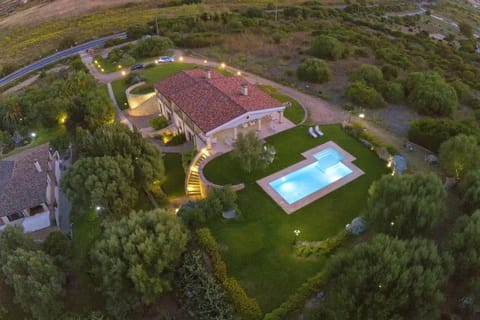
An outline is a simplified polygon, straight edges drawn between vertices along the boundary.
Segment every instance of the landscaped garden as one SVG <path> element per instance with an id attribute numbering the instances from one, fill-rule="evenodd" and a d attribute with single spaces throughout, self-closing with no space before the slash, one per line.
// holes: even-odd
<path id="1" fill-rule="evenodd" d="M 241 214 L 240 218 L 233 220 L 218 220 L 209 224 L 213 234 L 219 243 L 230 274 L 240 280 L 250 296 L 256 298 L 264 312 L 268 312 L 279 305 L 304 282 L 322 269 L 327 259 L 326 257 L 304 259 L 294 255 L 293 244 L 295 238 L 294 229 L 300 229 L 298 240 L 323 240 L 336 234 L 355 217 L 361 215 L 366 205 L 367 193 L 370 184 L 388 171 L 384 162 L 378 158 L 375 153 L 368 149 L 354 138 L 346 134 L 339 125 L 326 125 L 321 127 L 325 136 L 315 139 L 309 136 L 307 127 L 300 126 L 266 139 L 267 143 L 273 145 L 277 151 L 275 161 L 265 170 L 247 176 L 238 169 L 238 164 L 227 154 L 221 156 L 206 165 L 204 172 L 209 181 L 220 184 L 233 184 L 244 182 L 247 187 L 238 193 L 238 203 Z M 278 171 L 304 159 L 301 153 L 329 140 L 333 141 L 358 159 L 353 163 L 366 173 L 354 181 L 288 216 L 256 183 L 256 180 Z"/>
<path id="2" fill-rule="evenodd" d="M 195 68 L 196 66 L 192 64 L 184 63 L 169 63 L 160 65 L 154 67 L 146 68 L 138 72 L 136 72 L 148 85 L 153 86 L 153 84 L 180 71 Z M 127 84 L 125 79 L 120 79 L 112 82 L 112 87 L 118 106 L 122 109 L 128 108 L 125 91 L 128 87 L 135 83 Z"/>

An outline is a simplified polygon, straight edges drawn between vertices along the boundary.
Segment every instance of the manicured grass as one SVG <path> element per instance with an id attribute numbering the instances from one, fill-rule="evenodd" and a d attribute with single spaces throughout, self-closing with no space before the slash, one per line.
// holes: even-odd
<path id="1" fill-rule="evenodd" d="M 81 314 L 87 314 L 92 311 L 98 310 L 102 310 L 104 302 L 101 294 L 95 290 L 96 286 L 89 274 L 91 267 L 89 260 L 89 253 L 95 242 L 101 235 L 102 230 L 101 225 L 101 218 L 93 211 L 89 211 L 78 213 L 72 212 L 73 226 L 72 253 L 73 257 L 72 270 L 73 275 L 69 282 L 66 300 L 67 310 Z"/>
<path id="2" fill-rule="evenodd" d="M 166 180 L 162 186 L 162 188 L 169 198 L 180 197 L 185 196 L 185 173 L 184 169 L 182 165 L 182 158 L 181 154 L 175 153 L 168 153 L 163 156 L 165 166 L 166 176 Z"/>
<path id="3" fill-rule="evenodd" d="M 6 154 L 0 156 L 0 160 L 7 157 L 12 155 L 46 143 L 59 136 L 65 133 L 65 126 L 59 126 L 55 128 L 52 128 L 32 130 L 32 132 L 35 132 L 36 136 L 31 143 L 27 145 L 22 147 L 18 147 L 14 149 L 10 152 Z"/>
<path id="4" fill-rule="evenodd" d="M 130 91 L 131 94 L 144 94 L 151 93 L 155 90 L 154 89 L 151 85 L 145 84 L 138 87 L 137 87 Z"/>
<path id="5" fill-rule="evenodd" d="M 280 93 L 274 88 L 270 86 L 266 85 L 259 85 L 260 89 L 267 93 L 274 98 L 281 102 L 290 102 L 291 106 L 284 111 L 284 116 L 295 124 L 299 124 L 303 120 L 305 113 L 304 109 L 301 106 L 296 100 Z"/>
<path id="6" fill-rule="evenodd" d="M 139 73 L 145 80 L 146 84 L 152 85 L 156 82 L 179 72 L 183 70 L 192 69 L 196 67 L 196 65 L 185 63 L 170 63 L 166 64 L 161 64 L 154 67 L 146 68 L 140 71 Z M 123 79 L 120 79 L 112 82 L 112 88 L 114 92 L 115 97 L 120 108 L 124 109 L 128 108 L 127 102 L 125 94 L 127 87 Z"/>
<path id="7" fill-rule="evenodd" d="M 113 64 L 109 59 L 105 59 L 98 55 L 95 57 L 95 61 L 99 63 L 94 65 L 100 72 L 105 73 L 109 73 L 117 71 L 121 69 L 122 68 L 118 68 L 118 64 Z M 129 67 L 129 65 L 125 66 L 121 66 L 124 67 Z M 103 68 L 103 72 L 102 70 Z"/>
<path id="8" fill-rule="evenodd" d="M 264 312 L 268 312 L 279 305 L 299 286 L 307 279 L 322 269 L 327 257 L 315 259 L 301 259 L 294 256 L 292 243 L 294 239 L 293 229 L 301 230 L 299 240 L 321 240 L 336 234 L 353 218 L 361 214 L 365 207 L 368 189 L 371 183 L 387 172 L 386 165 L 371 151 L 353 138 L 344 133 L 339 125 L 321 126 L 325 136 L 317 139 L 310 138 L 306 127 L 300 126 L 268 138 L 267 142 L 275 146 L 277 153 L 274 163 L 266 170 L 249 175 L 242 173 L 235 162 L 226 154 L 208 163 L 204 171 L 206 177 L 213 182 L 221 184 L 245 182 L 247 187 L 238 193 L 241 216 L 238 220 L 217 220 L 210 224 L 213 234 L 224 249 L 222 255 L 226 262 L 229 274 L 239 279 L 249 294 L 257 299 Z M 256 180 L 271 174 L 304 159 L 301 153 L 331 139 L 358 159 L 354 163 L 366 173 L 352 182 L 292 214 L 288 215 L 256 184 Z"/>

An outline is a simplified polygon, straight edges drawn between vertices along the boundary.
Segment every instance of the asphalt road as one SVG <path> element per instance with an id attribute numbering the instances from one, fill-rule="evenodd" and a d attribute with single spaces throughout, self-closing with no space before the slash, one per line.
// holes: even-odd
<path id="1" fill-rule="evenodd" d="M 0 87 L 2 87 L 17 79 L 22 77 L 32 72 L 63 59 L 77 54 L 88 49 L 99 47 L 101 46 L 108 40 L 116 38 L 126 38 L 126 33 L 119 33 L 94 40 L 84 43 L 56 53 L 49 56 L 41 59 L 14 72 L 0 79 Z"/>

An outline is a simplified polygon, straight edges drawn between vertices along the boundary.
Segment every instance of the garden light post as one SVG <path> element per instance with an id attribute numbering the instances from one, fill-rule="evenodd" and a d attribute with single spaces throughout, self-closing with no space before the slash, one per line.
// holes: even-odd
<path id="1" fill-rule="evenodd" d="M 299 236 L 301 232 L 299 229 L 295 229 L 293 232 L 295 236 L 294 243 L 294 244 L 296 243 Z"/>

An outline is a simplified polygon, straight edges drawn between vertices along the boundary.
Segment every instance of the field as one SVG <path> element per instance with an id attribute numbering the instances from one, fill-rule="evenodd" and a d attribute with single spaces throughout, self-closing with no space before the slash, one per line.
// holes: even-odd
<path id="1" fill-rule="evenodd" d="M 250 295 L 257 299 L 264 312 L 268 312 L 277 306 L 307 279 L 321 270 L 327 259 L 323 257 L 315 259 L 302 260 L 293 254 L 292 242 L 294 238 L 293 230 L 301 229 L 300 240 L 323 240 L 337 233 L 353 218 L 361 214 L 366 204 L 367 192 L 371 183 L 387 172 L 384 162 L 378 159 L 375 154 L 353 138 L 349 136 L 337 125 L 321 126 L 326 136 L 319 139 L 313 139 L 308 135 L 306 127 L 300 126 L 266 139 L 268 143 L 274 145 L 277 152 L 276 159 L 272 165 L 263 172 L 247 175 L 237 169 L 237 164 L 231 160 L 229 154 L 223 155 L 207 164 L 204 173 L 214 183 L 225 184 L 246 183 L 246 188 L 238 193 L 241 216 L 238 220 L 222 220 L 213 222 L 209 226 L 223 250 L 222 254 L 230 274 L 239 279 Z M 356 157 L 355 165 L 362 169 L 366 174 L 336 191 L 290 215 L 286 214 L 254 181 L 304 159 L 300 153 L 329 140 L 332 140 Z"/>

